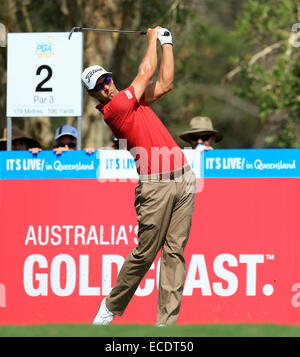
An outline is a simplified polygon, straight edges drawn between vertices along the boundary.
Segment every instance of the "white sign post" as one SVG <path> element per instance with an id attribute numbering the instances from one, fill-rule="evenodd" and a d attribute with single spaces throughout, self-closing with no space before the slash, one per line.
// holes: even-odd
<path id="1" fill-rule="evenodd" d="M 81 124 L 82 108 L 82 92 L 81 77 L 83 62 L 83 33 L 74 33 L 71 40 L 68 40 L 68 32 L 64 33 L 8 33 L 7 78 L 7 117 L 58 117 L 71 116 L 78 117 L 78 124 Z M 81 141 L 81 128 L 78 128 L 79 136 L 78 141 Z"/>

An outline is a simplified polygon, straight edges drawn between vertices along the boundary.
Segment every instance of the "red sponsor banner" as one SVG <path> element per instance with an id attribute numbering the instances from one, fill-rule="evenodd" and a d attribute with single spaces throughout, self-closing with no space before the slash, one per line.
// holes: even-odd
<path id="1" fill-rule="evenodd" d="M 91 323 L 95 315 L 102 297 L 107 295 L 114 284 L 119 269 L 130 251 L 137 243 L 138 226 L 134 206 L 134 191 L 136 182 L 101 183 L 93 179 L 56 179 L 36 180 L 1 180 L 0 187 L 1 200 L 0 283 L 0 324 Z M 250 178 L 214 179 L 205 179 L 204 191 L 196 194 L 195 208 L 190 236 L 185 252 L 187 269 L 181 309 L 178 322 L 182 324 L 215 323 L 267 323 L 300 324 L 300 278 L 299 221 L 300 184 L 298 178 Z M 135 323 L 152 324 L 156 323 L 157 290 L 160 260 L 158 256 L 139 287 L 123 316 L 115 318 L 113 323 Z"/>

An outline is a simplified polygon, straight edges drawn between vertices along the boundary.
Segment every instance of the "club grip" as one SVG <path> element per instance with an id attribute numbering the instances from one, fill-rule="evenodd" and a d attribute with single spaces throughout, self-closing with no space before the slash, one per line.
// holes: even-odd
<path id="1" fill-rule="evenodd" d="M 165 31 L 163 35 L 164 36 L 169 36 L 170 35 L 169 31 Z M 141 35 L 145 35 L 148 33 L 145 31 L 141 31 L 140 33 Z"/>

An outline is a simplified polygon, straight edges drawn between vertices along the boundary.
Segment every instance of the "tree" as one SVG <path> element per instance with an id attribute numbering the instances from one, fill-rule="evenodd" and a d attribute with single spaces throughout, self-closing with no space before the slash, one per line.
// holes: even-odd
<path id="1" fill-rule="evenodd" d="M 300 49 L 293 46 L 296 33 L 291 31 L 292 25 L 300 21 L 300 3 L 296 0 L 269 0 L 263 1 L 251 0 L 245 3 L 242 13 L 236 23 L 236 34 L 248 44 L 248 48 L 233 60 L 237 66 L 227 74 L 226 79 L 233 83 L 236 94 L 256 104 L 259 108 L 261 123 L 260 130 L 253 147 L 299 147 L 300 143 L 300 80 Z"/>
<path id="2" fill-rule="evenodd" d="M 110 1 L 106 0 L 56 0 L 52 1 L 36 0 L 7 0 L 0 3 L 0 20 L 6 27 L 9 32 L 68 32 L 74 26 L 113 28 L 120 28 L 121 24 L 121 18 L 119 10 L 123 0 Z M 96 63 L 100 63 L 104 66 L 109 66 L 117 42 L 117 38 L 113 36 L 96 35 L 90 32 L 85 35 L 84 62 L 85 66 Z M 68 124 L 75 124 L 75 118 L 37 118 L 23 119 L 13 119 L 17 125 L 25 129 L 28 134 L 40 141 L 44 148 L 51 148 L 56 127 L 67 121 Z M 94 146 L 98 148 L 110 142 L 110 131 L 102 121 L 98 119 L 95 109 L 95 104 L 85 95 L 85 110 L 83 120 L 83 134 L 85 146 Z M 0 69 L 2 73 L 6 73 L 6 51 L 1 51 L 1 58 Z M 5 112 L 1 109 L 1 129 L 5 128 Z M 5 108 L 6 95 L 1 95 L 1 108 Z M 6 78 L 4 75 L 1 80 L 1 84 L 5 94 Z"/>
<path id="3" fill-rule="evenodd" d="M 258 106 L 252 100 L 245 96 L 238 98 L 233 91 L 230 83 L 222 82 L 223 76 L 232 69 L 231 57 L 237 57 L 241 51 L 248 47 L 241 35 L 238 39 L 234 30 L 234 21 L 240 13 L 246 0 L 227 0 L 223 2 L 216 0 L 168 0 L 164 1 L 158 0 L 55 0 L 51 1 L 39 0 L 5 0 L 0 3 L 0 22 L 5 24 L 9 32 L 24 32 L 33 31 L 54 32 L 59 31 L 68 32 L 74 26 L 145 30 L 149 27 L 160 25 L 170 29 L 173 35 L 175 60 L 175 81 L 173 90 L 152 106 L 180 146 L 186 145 L 179 138 L 179 134 L 187 129 L 190 119 L 197 115 L 209 115 L 213 120 L 215 127 L 224 133 L 224 140 L 220 143 L 220 147 L 251 147 L 259 127 Z M 114 34 L 106 34 L 89 32 L 84 34 L 84 66 L 99 64 L 112 71 L 118 88 L 122 89 L 129 85 L 135 76 L 146 47 L 145 37 Z M 83 134 L 84 145 L 98 148 L 110 143 L 110 131 L 100 118 L 100 114 L 95 110 L 95 101 L 85 94 L 84 99 Z M 34 118 L 16 120 L 20 126 L 25 128 L 28 133 L 40 141 L 46 149 L 51 147 L 55 128 L 65 122 L 65 118 Z M 1 130 L 5 125 L 5 91 L 6 79 L 5 75 L 0 77 L 1 89 L 3 93 L 0 98 Z M 1 73 L 6 73 L 6 54 L 2 50 L 0 66 Z M 66 118 L 69 124 L 74 123 L 74 118 Z"/>

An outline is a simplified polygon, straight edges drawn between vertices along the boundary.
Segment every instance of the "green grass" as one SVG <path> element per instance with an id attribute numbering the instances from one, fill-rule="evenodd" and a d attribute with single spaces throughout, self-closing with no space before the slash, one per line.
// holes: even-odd
<path id="1" fill-rule="evenodd" d="M 232 324 L 224 325 L 220 324 L 208 325 L 179 325 L 175 326 L 159 327 L 147 325 L 116 325 L 106 326 L 78 325 L 74 324 L 66 325 L 53 325 L 41 325 L 19 326 L 10 325 L 6 326 L 0 326 L 0 337 L 300 337 L 300 326 L 288 326 L 268 324 L 263 324 L 249 325 L 245 324 L 237 325 Z"/>

